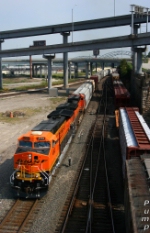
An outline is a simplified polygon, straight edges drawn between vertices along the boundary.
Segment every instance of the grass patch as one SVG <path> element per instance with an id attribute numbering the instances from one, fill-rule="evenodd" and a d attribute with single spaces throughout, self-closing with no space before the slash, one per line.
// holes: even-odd
<path id="1" fill-rule="evenodd" d="M 31 82 L 35 81 L 32 79 L 22 79 L 22 81 L 24 84 L 23 86 L 16 87 L 14 88 L 10 88 L 10 89 L 6 87 L 5 87 L 2 89 L 0 89 L 0 93 L 10 92 L 15 91 L 26 91 L 32 89 L 37 89 L 46 88 L 48 85 L 47 81 L 44 78 L 39 84 L 39 80 L 37 83 L 38 84 L 25 85 L 25 81 L 26 82 L 28 81 Z M 62 79 L 58 79 L 60 80 L 54 81 L 52 83 L 53 86 L 58 85 L 59 85 L 63 84 L 64 80 Z M 14 83 L 10 78 L 8 81 L 7 79 L 7 83 L 5 81 L 4 84 L 21 83 L 20 82 L 18 77 Z M 70 79 L 69 78 L 68 83 L 71 83 L 79 81 L 79 79 Z M 11 83 L 10 81 L 11 80 Z"/>
<path id="2" fill-rule="evenodd" d="M 50 98 L 51 104 L 58 104 L 56 103 L 60 104 L 59 103 L 64 101 L 65 102 L 67 97 L 58 97 L 60 98 L 54 97 L 52 97 Z"/>
<path id="3" fill-rule="evenodd" d="M 15 112 L 22 113 L 23 116 L 16 116 L 12 118 L 10 118 L 10 116 L 9 111 L 8 111 L 4 113 L 0 112 L 0 121 L 8 123 L 18 123 L 18 121 L 22 121 L 23 119 L 23 121 L 34 115 L 43 111 L 43 108 L 41 107 L 37 108 L 27 108 L 17 109 L 13 111 L 10 111 L 14 113 Z"/>
<path id="4" fill-rule="evenodd" d="M 0 112 L 0 120 L 1 122 L 10 123 L 14 124 L 15 123 L 21 122 L 28 119 L 28 118 L 33 116 L 39 113 L 43 113 L 43 117 L 45 113 L 45 118 L 46 120 L 46 116 L 45 112 L 47 112 L 48 108 L 48 106 L 44 106 L 44 107 L 33 108 L 29 107 L 18 109 L 8 111 L 4 112 Z M 49 111 L 52 111 L 52 108 L 55 108 L 54 104 L 55 105 L 59 105 L 60 102 L 64 102 L 65 104 L 66 98 L 64 97 L 53 97 L 49 98 L 50 102 L 49 107 Z M 10 118 L 10 112 L 13 112 L 14 117 L 12 118 Z M 17 111 L 18 113 L 18 115 L 16 117 L 15 114 Z"/>

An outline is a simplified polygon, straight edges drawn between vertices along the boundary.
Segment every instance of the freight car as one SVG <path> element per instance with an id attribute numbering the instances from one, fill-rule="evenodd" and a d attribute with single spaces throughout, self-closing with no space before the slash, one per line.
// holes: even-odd
<path id="1" fill-rule="evenodd" d="M 150 177 L 150 154 L 146 154 L 148 155 L 143 155 L 126 161 L 126 166 L 125 187 L 125 215 L 126 229 L 126 233 L 149 232 L 150 232 L 150 198 L 149 191 L 150 185 L 149 181 Z"/>
<path id="2" fill-rule="evenodd" d="M 128 107 L 130 108 L 120 108 L 119 111 L 119 133 L 120 143 L 122 158 L 122 162 L 123 168 L 122 166 L 123 172 L 123 177 L 125 174 L 125 161 L 132 158 L 137 157 L 138 157 L 143 154 L 149 154 L 150 152 L 150 130 L 142 116 L 141 114 L 140 116 L 139 109 L 137 108 L 132 108 Z"/>
<path id="3" fill-rule="evenodd" d="M 115 72 L 112 72 L 112 79 L 113 81 L 121 79 L 120 78 L 120 76 L 118 72 L 117 71 L 113 71 Z"/>
<path id="4" fill-rule="evenodd" d="M 128 107 L 130 104 L 130 94 L 126 88 L 125 87 L 122 81 L 120 80 L 115 80 L 117 81 L 113 81 L 114 92 L 115 106 L 116 109 L 119 109 L 119 107 Z"/>
<path id="5" fill-rule="evenodd" d="M 17 196 L 22 195 L 31 196 L 40 196 L 40 190 L 48 187 L 55 171 L 58 166 L 61 162 L 74 133 L 78 120 L 80 113 L 85 111 L 88 105 L 93 93 L 93 88 L 92 81 L 88 83 L 84 83 L 70 96 L 68 98 L 67 102 L 58 106 L 55 111 L 51 112 L 47 117 L 48 119 L 41 122 L 37 125 L 30 131 L 22 135 L 18 139 L 18 146 L 14 155 L 14 171 L 10 178 L 10 182 L 13 188 L 17 189 Z"/>

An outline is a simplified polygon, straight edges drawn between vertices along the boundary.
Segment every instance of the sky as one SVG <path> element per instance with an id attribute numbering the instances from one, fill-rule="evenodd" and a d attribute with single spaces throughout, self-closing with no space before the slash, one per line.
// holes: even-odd
<path id="1" fill-rule="evenodd" d="M 122 15 L 126 15 L 130 14 L 131 7 L 129 6 L 132 4 L 138 5 L 150 8 L 150 1 L 148 0 L 105 0 L 52 0 L 0 0 L 0 30 L 3 31 L 26 28 L 61 24 L 66 23 L 71 23 L 73 18 L 73 22 L 103 18 Z M 122 27 L 92 30 L 76 32 L 73 33 L 73 42 L 95 39 L 100 39 L 104 38 L 120 36 L 128 35 L 132 32 L 130 26 L 125 26 L 127 27 Z M 16 39 L 10 39 L 6 40 L 2 45 L 2 49 L 24 48 L 28 47 L 33 44 L 33 40 L 46 40 L 46 45 L 58 44 L 62 43 L 62 36 L 59 34 L 52 35 L 48 35 L 32 37 Z M 68 53 L 68 57 L 89 56 L 93 56 L 93 51 L 86 51 L 84 52 L 80 52 Z M 146 24 L 143 24 L 139 32 L 146 32 Z M 101 50 L 100 55 L 113 51 L 114 50 Z M 63 54 L 56 54 L 56 58 L 61 58 Z M 67 42 L 71 42 L 72 38 L 72 35 L 70 35 Z M 130 48 L 126 48 L 124 49 L 116 49 L 119 50 L 130 50 Z M 147 30 L 150 31 L 150 22 Z M 37 58 L 43 57 L 39 55 L 40 56 L 33 56 Z M 148 47 L 148 51 L 150 51 L 150 47 Z"/>

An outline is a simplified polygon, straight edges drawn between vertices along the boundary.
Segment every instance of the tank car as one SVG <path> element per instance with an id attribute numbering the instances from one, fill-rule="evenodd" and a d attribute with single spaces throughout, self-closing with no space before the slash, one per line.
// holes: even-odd
<path id="1" fill-rule="evenodd" d="M 123 172 L 123 177 L 125 173 L 125 161 L 132 158 L 137 157 L 138 157 L 143 154 L 147 154 L 150 153 L 150 130 L 148 126 L 140 113 L 138 108 L 132 108 L 128 107 L 130 108 L 120 108 L 119 111 L 119 133 L 121 152 L 122 156 Z"/>
<path id="2" fill-rule="evenodd" d="M 58 106 L 55 111 L 51 112 L 47 117 L 48 119 L 41 122 L 37 125 L 30 131 L 22 135 L 18 139 L 18 145 L 16 151 L 14 155 L 14 171 L 10 178 L 10 182 L 13 188 L 17 189 L 17 195 L 23 195 L 23 193 L 26 197 L 33 196 L 40 197 L 40 189 L 47 189 L 49 185 L 53 175 L 56 169 L 60 164 L 71 140 L 78 121 L 79 113 L 85 111 L 88 105 L 93 93 L 93 89 L 92 82 L 82 84 L 70 97 L 69 95 L 67 102 Z"/>

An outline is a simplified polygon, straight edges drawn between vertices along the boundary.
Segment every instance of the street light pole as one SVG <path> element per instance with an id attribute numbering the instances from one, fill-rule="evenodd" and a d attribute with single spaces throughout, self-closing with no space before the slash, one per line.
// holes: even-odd
<path id="1" fill-rule="evenodd" d="M 72 44 L 73 42 L 73 32 L 74 28 L 73 19 L 73 7 L 72 10 Z"/>
<path id="2" fill-rule="evenodd" d="M 73 34 L 74 28 L 73 15 L 73 10 L 76 5 L 72 8 L 72 44 L 73 42 Z"/>

